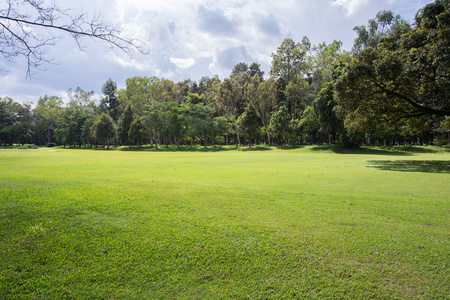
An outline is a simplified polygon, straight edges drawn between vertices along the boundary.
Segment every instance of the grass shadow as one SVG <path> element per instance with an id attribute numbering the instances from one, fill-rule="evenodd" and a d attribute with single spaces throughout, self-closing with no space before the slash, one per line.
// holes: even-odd
<path id="1" fill-rule="evenodd" d="M 378 155 L 401 156 L 410 156 L 414 155 L 412 152 L 406 151 L 400 149 L 388 147 L 384 148 L 380 147 L 374 147 L 372 146 L 366 147 L 350 146 L 350 147 L 337 144 L 330 145 L 319 145 L 315 146 L 310 150 L 319 152 L 324 151 L 330 151 L 339 154 L 350 154 L 373 155 Z"/>
<path id="2" fill-rule="evenodd" d="M 404 172 L 411 172 L 434 173 L 446 173 L 450 174 L 450 161 L 442 160 L 385 160 L 371 160 L 367 162 L 370 164 L 368 167 L 374 168 L 382 170 Z"/>
<path id="3" fill-rule="evenodd" d="M 446 147 L 426 146 L 358 146 L 353 146 L 349 147 L 342 145 L 336 144 L 330 145 L 317 145 L 310 149 L 313 151 L 329 151 L 340 154 L 351 154 L 374 155 L 404 156 L 413 156 L 417 154 L 429 154 L 443 152 L 450 152 L 450 148 Z"/>

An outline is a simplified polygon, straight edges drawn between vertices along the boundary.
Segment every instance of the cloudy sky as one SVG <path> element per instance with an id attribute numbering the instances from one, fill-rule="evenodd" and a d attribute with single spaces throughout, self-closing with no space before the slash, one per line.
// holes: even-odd
<path id="1" fill-rule="evenodd" d="M 287 36 L 299 43 L 304 35 L 308 37 L 313 45 L 323 42 L 331 43 L 335 39 L 343 42 L 343 48 L 347 50 L 351 49 L 355 34 L 353 27 L 357 25 L 364 25 L 381 10 L 390 10 L 412 22 L 416 11 L 433 0 L 281 0 L 275 1 L 259 0 L 192 0 L 188 1 L 162 0 L 56 0 L 57 4 L 62 8 L 72 8 L 75 12 L 90 11 L 101 13 L 110 23 L 120 22 L 125 30 L 146 43 L 147 55 L 136 54 L 133 59 L 118 50 L 111 49 L 105 44 L 87 39 L 83 41 L 84 50 L 80 50 L 70 36 L 65 36 L 58 45 L 48 49 L 47 57 L 54 60 L 54 64 L 45 66 L 47 70 L 38 73 L 33 80 L 26 79 L 26 64 L 18 59 L 14 64 L 0 59 L 0 67 L 7 71 L 0 72 L 0 97 L 10 97 L 19 102 L 36 102 L 43 95 L 60 96 L 67 100 L 67 89 L 77 87 L 100 94 L 104 83 L 109 77 L 118 83 L 119 88 L 124 88 L 126 79 L 135 76 L 152 76 L 163 77 L 177 82 L 188 78 L 198 81 L 201 77 L 218 75 L 222 78 L 228 77 L 234 65 L 240 62 L 259 62 L 268 76 L 270 68 L 270 56 Z"/>

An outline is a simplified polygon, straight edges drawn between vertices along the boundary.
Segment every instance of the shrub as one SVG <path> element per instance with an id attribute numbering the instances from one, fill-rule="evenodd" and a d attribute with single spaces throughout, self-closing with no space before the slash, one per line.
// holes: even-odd
<path id="1" fill-rule="evenodd" d="M 32 144 L 25 144 L 23 145 L 18 147 L 18 149 L 38 149 L 38 147 L 36 145 Z"/>
<path id="2" fill-rule="evenodd" d="M 57 145 L 54 143 L 49 143 L 45 146 L 50 147 L 54 147 Z"/>

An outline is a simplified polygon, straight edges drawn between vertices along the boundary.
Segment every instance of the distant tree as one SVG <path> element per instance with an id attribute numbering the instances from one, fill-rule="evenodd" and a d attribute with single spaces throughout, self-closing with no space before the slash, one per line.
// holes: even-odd
<path id="1" fill-rule="evenodd" d="M 128 134 L 130 141 L 134 140 L 139 150 L 140 145 L 142 142 L 144 138 L 144 127 L 142 123 L 140 118 L 132 121 Z"/>
<path id="2" fill-rule="evenodd" d="M 271 68 L 270 73 L 276 80 L 281 78 L 286 82 L 293 80 L 297 74 L 300 74 L 307 66 L 305 58 L 307 52 L 304 47 L 300 44 L 296 43 L 290 38 L 286 38 L 282 43 L 272 55 L 272 64 Z"/>
<path id="3" fill-rule="evenodd" d="M 251 99 L 251 102 L 257 111 L 261 121 L 265 129 L 267 137 L 267 141 L 270 146 L 271 140 L 270 132 L 269 128 L 271 115 L 276 106 L 276 95 L 277 91 L 276 88 L 276 84 L 272 77 L 266 81 L 262 82 L 258 85 L 256 90 L 255 97 Z"/>
<path id="4" fill-rule="evenodd" d="M 5 98 L 0 98 L 0 144 L 5 144 L 5 146 L 8 142 L 8 136 L 7 131 L 6 133 L 8 127 L 14 124 L 15 120 L 14 114 L 12 112 L 9 108 L 8 106 L 8 102 L 12 102 L 13 101 L 11 98 L 7 97 Z"/>
<path id="5" fill-rule="evenodd" d="M 119 110 L 118 112 L 119 104 L 117 92 L 117 83 L 110 78 L 104 84 L 102 88 L 102 92 L 105 96 L 105 98 L 101 100 L 101 102 L 100 107 L 108 113 L 114 121 L 117 121 L 119 117 Z"/>
<path id="6" fill-rule="evenodd" d="M 21 104 L 8 97 L 4 98 L 5 99 L 0 98 L 0 146 L 2 143 L 7 144 L 29 142 L 34 135 L 31 125 L 33 117 L 30 104 Z"/>
<path id="7" fill-rule="evenodd" d="M 305 135 L 307 144 L 308 143 L 315 143 L 317 140 L 318 133 L 320 129 L 320 125 L 317 114 L 316 113 L 314 107 L 310 106 L 308 106 L 304 111 L 300 120 L 299 121 L 298 125 L 300 129 L 301 132 Z"/>
<path id="8" fill-rule="evenodd" d="M 333 83 L 330 82 L 324 87 L 317 97 L 314 102 L 314 109 L 316 113 L 319 124 L 322 132 L 332 137 L 330 143 L 336 142 L 336 135 L 344 135 L 344 125 L 341 119 L 337 117 L 337 116 L 334 110 L 336 103 L 334 97 Z"/>
<path id="9" fill-rule="evenodd" d="M 249 67 L 247 72 L 252 79 L 256 74 L 259 78 L 260 82 L 263 82 L 264 80 L 264 71 L 261 70 L 261 65 L 255 62 L 249 66 Z"/>
<path id="10" fill-rule="evenodd" d="M 145 133 L 155 142 L 155 146 L 157 149 L 160 138 L 161 131 L 164 129 L 165 121 L 163 116 L 164 108 L 164 103 L 155 103 L 147 109 L 144 114 L 142 118 L 142 124 L 144 128 Z"/>
<path id="11" fill-rule="evenodd" d="M 99 116 L 97 120 L 94 123 L 92 128 L 92 132 L 94 136 L 97 140 L 101 142 L 103 148 L 107 145 L 108 150 L 111 143 L 111 140 L 115 137 L 116 131 L 115 125 L 113 119 L 108 115 L 104 113 L 103 114 Z"/>
<path id="12" fill-rule="evenodd" d="M 260 124 L 259 122 L 260 118 L 255 107 L 250 103 L 246 108 L 243 114 L 239 116 L 238 121 L 238 126 L 240 133 L 244 135 L 247 139 L 249 144 L 250 149 L 252 145 L 252 142 L 258 137 L 259 133 Z"/>
<path id="13" fill-rule="evenodd" d="M 290 139 L 290 134 L 292 133 L 291 122 L 291 117 L 286 107 L 285 106 L 281 106 L 277 111 L 273 113 L 270 122 L 269 128 L 273 136 L 279 139 L 283 142 L 289 139 Z"/>
<path id="14" fill-rule="evenodd" d="M 188 78 L 188 80 L 181 81 L 175 84 L 174 84 L 172 93 L 174 98 L 174 101 L 179 105 L 181 104 L 183 100 L 186 96 L 189 91 L 189 86 L 191 83 L 191 82 Z"/>
<path id="15" fill-rule="evenodd" d="M 410 24 L 406 21 L 402 19 L 401 15 L 394 15 L 394 13 L 390 11 L 383 10 L 383 11 L 378 12 L 375 18 L 368 21 L 367 27 L 363 25 L 354 27 L 353 30 L 357 33 L 357 37 L 354 41 L 353 52 L 356 53 L 368 47 L 377 48 L 379 43 L 380 39 L 389 35 L 395 35 L 399 36 L 404 33 L 408 32 L 411 28 Z"/>
<path id="16" fill-rule="evenodd" d="M 152 84 L 152 95 L 151 99 L 152 101 L 161 103 L 174 101 L 176 100 L 173 94 L 174 88 L 174 82 L 170 80 L 161 78 L 163 79 L 156 81 Z"/>
<path id="17" fill-rule="evenodd" d="M 198 94 L 194 93 L 188 93 L 185 99 L 184 103 L 197 104 L 204 103 L 204 101 L 203 97 Z"/>
<path id="18" fill-rule="evenodd" d="M 236 134 L 236 147 L 240 142 L 240 138 L 238 133 L 237 135 L 237 120 L 240 114 L 242 114 L 244 110 L 248 103 L 245 93 L 245 89 L 246 83 L 250 83 L 251 79 L 247 73 L 240 72 L 239 74 L 224 80 L 220 85 L 219 94 L 219 98 L 221 102 L 219 105 L 220 110 L 224 112 L 226 117 L 230 120 L 234 127 Z"/>
<path id="19" fill-rule="evenodd" d="M 213 121 L 213 133 L 215 141 L 217 141 L 219 144 L 220 149 L 224 141 L 224 137 L 222 137 L 228 133 L 229 121 L 223 116 L 218 116 L 220 117 L 215 117 Z"/>
<path id="20" fill-rule="evenodd" d="M 63 110 L 62 108 L 63 102 L 62 98 L 54 96 L 49 96 L 45 96 L 40 98 L 34 110 L 35 118 L 34 126 L 34 130 L 36 134 L 40 139 L 37 141 L 41 144 L 55 142 L 54 137 L 54 132 L 56 128 L 57 118 L 62 114 Z"/>
<path id="21" fill-rule="evenodd" d="M 232 77 L 238 75 L 240 73 L 248 73 L 249 68 L 247 64 L 244 62 L 239 62 L 241 63 L 236 64 L 233 69 L 230 75 L 230 77 Z"/>
<path id="22" fill-rule="evenodd" d="M 156 77 L 142 77 L 137 76 L 126 79 L 126 89 L 120 91 L 119 96 L 121 104 L 126 105 L 130 104 L 134 114 L 137 118 L 144 114 L 146 108 L 151 104 L 153 97 L 153 84 L 161 80 Z"/>
<path id="23" fill-rule="evenodd" d="M 131 107 L 131 105 L 127 105 L 127 106 L 120 119 L 119 123 L 119 127 L 118 131 L 119 135 L 119 141 L 124 144 L 129 144 L 131 148 L 131 143 L 129 137 L 129 131 L 132 123 L 134 119 L 133 113 Z"/>
<path id="24" fill-rule="evenodd" d="M 207 137 L 213 135 L 214 131 L 212 117 L 214 112 L 213 108 L 202 103 L 193 104 L 189 102 L 181 105 L 179 110 L 180 114 L 180 118 L 187 131 L 191 138 L 191 147 L 192 149 L 195 137 L 204 137 L 205 146 L 206 148 L 207 141 Z"/>

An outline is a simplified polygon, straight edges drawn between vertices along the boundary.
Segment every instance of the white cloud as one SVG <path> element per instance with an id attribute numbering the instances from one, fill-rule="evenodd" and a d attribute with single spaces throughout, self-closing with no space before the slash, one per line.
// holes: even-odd
<path id="1" fill-rule="evenodd" d="M 340 6 L 346 9 L 347 11 L 347 16 L 349 16 L 353 15 L 365 5 L 368 4 L 369 0 L 336 0 L 332 2 L 333 7 L 334 6 Z"/>
<path id="2" fill-rule="evenodd" d="M 195 65 L 195 59 L 193 58 L 181 59 L 183 58 L 170 58 L 170 61 L 178 67 L 176 68 L 182 69 L 186 69 L 191 67 Z"/>

